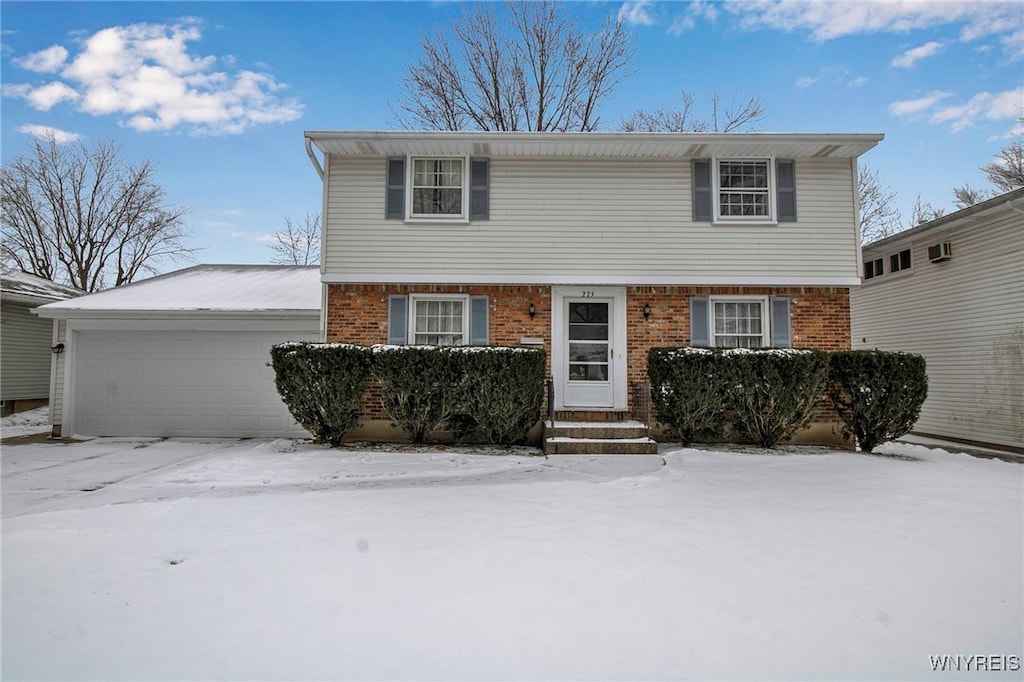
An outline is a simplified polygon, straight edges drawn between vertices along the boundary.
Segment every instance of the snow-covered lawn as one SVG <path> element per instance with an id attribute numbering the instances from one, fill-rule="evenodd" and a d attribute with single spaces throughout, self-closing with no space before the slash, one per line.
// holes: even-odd
<path id="1" fill-rule="evenodd" d="M 1021 679 L 1021 671 L 967 673 L 968 656 L 987 655 L 986 666 L 1013 667 L 1024 651 L 1024 466 L 905 444 L 885 445 L 880 456 L 797 448 L 780 455 L 663 447 L 660 456 L 550 457 L 468 454 L 452 450 L 329 449 L 289 440 L 218 441 L 101 439 L 74 444 L 3 446 L 2 679 L 328 679 L 963 679 Z M 932 672 L 931 656 L 950 656 L 961 672 Z"/>

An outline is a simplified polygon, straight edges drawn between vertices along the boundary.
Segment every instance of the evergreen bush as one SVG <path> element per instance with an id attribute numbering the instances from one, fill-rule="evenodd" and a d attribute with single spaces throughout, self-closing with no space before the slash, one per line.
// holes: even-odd
<path id="1" fill-rule="evenodd" d="M 844 426 L 844 434 L 848 437 L 852 436 L 862 451 L 869 452 L 882 443 L 895 439 L 909 432 L 919 417 L 921 408 L 927 396 L 927 376 L 925 359 L 921 355 L 873 350 L 858 350 L 833 353 L 830 358 L 829 395 Z"/>
<path id="2" fill-rule="evenodd" d="M 367 348 L 345 344 L 300 342 L 278 344 L 271 348 L 271 364 L 275 372 L 275 382 L 278 393 L 294 418 L 318 440 L 336 446 L 341 443 L 346 432 L 357 425 L 365 389 L 365 381 L 372 357 Z"/>
<path id="3" fill-rule="evenodd" d="M 721 441 L 724 433 L 726 403 L 729 387 L 730 376 L 721 350 L 705 348 L 651 348 L 648 353 L 648 370 L 652 402 L 657 420 L 666 426 L 670 437 L 685 446 L 697 440 Z"/>
<path id="4" fill-rule="evenodd" d="M 413 443 L 422 444 L 427 436 L 458 413 L 462 379 L 458 361 L 449 347 L 381 345 L 372 347 L 373 354 L 372 373 L 380 383 L 382 408 L 389 418 L 401 428 Z"/>
<path id="5" fill-rule="evenodd" d="M 732 412 L 733 428 L 762 447 L 771 448 L 809 426 L 815 414 L 816 404 L 824 391 L 828 375 L 828 355 L 822 351 L 790 349 L 763 349 L 751 350 L 738 348 L 725 351 L 732 379 L 728 399 Z"/>
<path id="6" fill-rule="evenodd" d="M 486 442 L 506 446 L 522 441 L 539 418 L 544 398 L 546 359 L 544 351 L 539 349 L 499 347 L 462 347 L 449 350 L 459 367 L 458 406 L 456 413 L 449 421 L 449 429 L 464 439 L 475 431 L 479 432 Z"/>

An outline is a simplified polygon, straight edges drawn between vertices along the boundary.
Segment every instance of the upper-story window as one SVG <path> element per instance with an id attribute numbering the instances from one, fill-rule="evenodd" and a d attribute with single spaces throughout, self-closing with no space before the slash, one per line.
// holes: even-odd
<path id="1" fill-rule="evenodd" d="M 771 200 L 770 163 L 766 160 L 719 160 L 717 177 L 718 185 L 718 217 L 723 220 L 746 219 L 771 220 L 773 212 Z"/>
<path id="2" fill-rule="evenodd" d="M 864 279 L 866 280 L 881 276 L 884 274 L 883 263 L 883 259 L 880 258 L 864 261 Z"/>
<path id="3" fill-rule="evenodd" d="M 386 162 L 385 218 L 410 222 L 442 222 L 459 223 L 488 220 L 490 209 L 490 161 L 484 157 L 389 157 Z"/>
<path id="4" fill-rule="evenodd" d="M 464 193 L 465 187 L 464 160 L 460 158 L 439 158 L 431 159 L 417 158 L 413 160 L 411 195 L 411 217 L 462 217 L 464 213 Z"/>
<path id="5" fill-rule="evenodd" d="M 716 159 L 694 159 L 692 163 L 693 187 L 693 221 L 753 224 L 770 224 L 796 221 L 796 164 L 792 159 L 720 158 Z"/>
<path id="6" fill-rule="evenodd" d="M 890 272 L 897 272 L 903 270 L 907 270 L 911 268 L 911 249 L 906 249 L 890 256 Z"/>

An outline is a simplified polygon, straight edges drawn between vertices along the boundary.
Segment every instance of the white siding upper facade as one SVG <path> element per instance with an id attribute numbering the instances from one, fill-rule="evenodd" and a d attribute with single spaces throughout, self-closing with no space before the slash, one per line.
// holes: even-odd
<path id="1" fill-rule="evenodd" d="M 926 358 L 930 390 L 915 432 L 1024 448 L 1024 212 L 1024 189 L 985 204 L 925 226 L 864 247 L 864 261 L 883 258 L 884 275 L 870 279 L 851 292 L 852 348 L 917 352 Z M 948 242 L 953 257 L 941 262 L 930 262 L 928 247 Z M 891 272 L 890 257 L 908 249 L 911 253 L 911 269 Z"/>
<path id="2" fill-rule="evenodd" d="M 823 152 L 819 156 L 791 157 L 795 170 L 796 221 L 748 224 L 694 221 L 693 159 L 712 158 L 703 147 L 698 156 L 672 155 L 604 156 L 535 155 L 489 156 L 489 219 L 454 222 L 386 219 L 385 203 L 388 155 L 326 153 L 324 157 L 324 222 L 323 281 L 328 282 L 569 283 L 849 286 L 860 282 L 856 195 L 856 153 L 834 158 Z M 766 154 L 764 146 L 757 158 L 784 159 Z"/>
<path id="3" fill-rule="evenodd" d="M 16 302 L 5 301 L 0 312 L 0 336 L 3 342 L 3 350 L 0 354 L 0 375 L 2 379 L 0 397 L 4 400 L 25 400 L 48 399 L 49 391 L 53 325 L 51 321 L 38 318 L 29 311 L 31 306 Z"/>

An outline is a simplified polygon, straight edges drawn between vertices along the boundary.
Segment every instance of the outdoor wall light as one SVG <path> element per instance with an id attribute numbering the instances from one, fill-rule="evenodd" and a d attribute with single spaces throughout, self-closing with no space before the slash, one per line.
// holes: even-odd
<path id="1" fill-rule="evenodd" d="M 528 309 L 528 313 L 531 319 L 535 318 L 536 310 L 535 305 L 531 302 Z"/>
<path id="2" fill-rule="evenodd" d="M 651 308 L 650 304 L 645 304 L 644 308 L 643 309 L 643 316 L 645 320 L 648 320 L 651 314 L 652 309 Z"/>
<path id="3" fill-rule="evenodd" d="M 64 352 L 65 347 L 64 343 L 59 343 L 51 347 L 51 352 L 54 354 L 60 354 Z"/>

